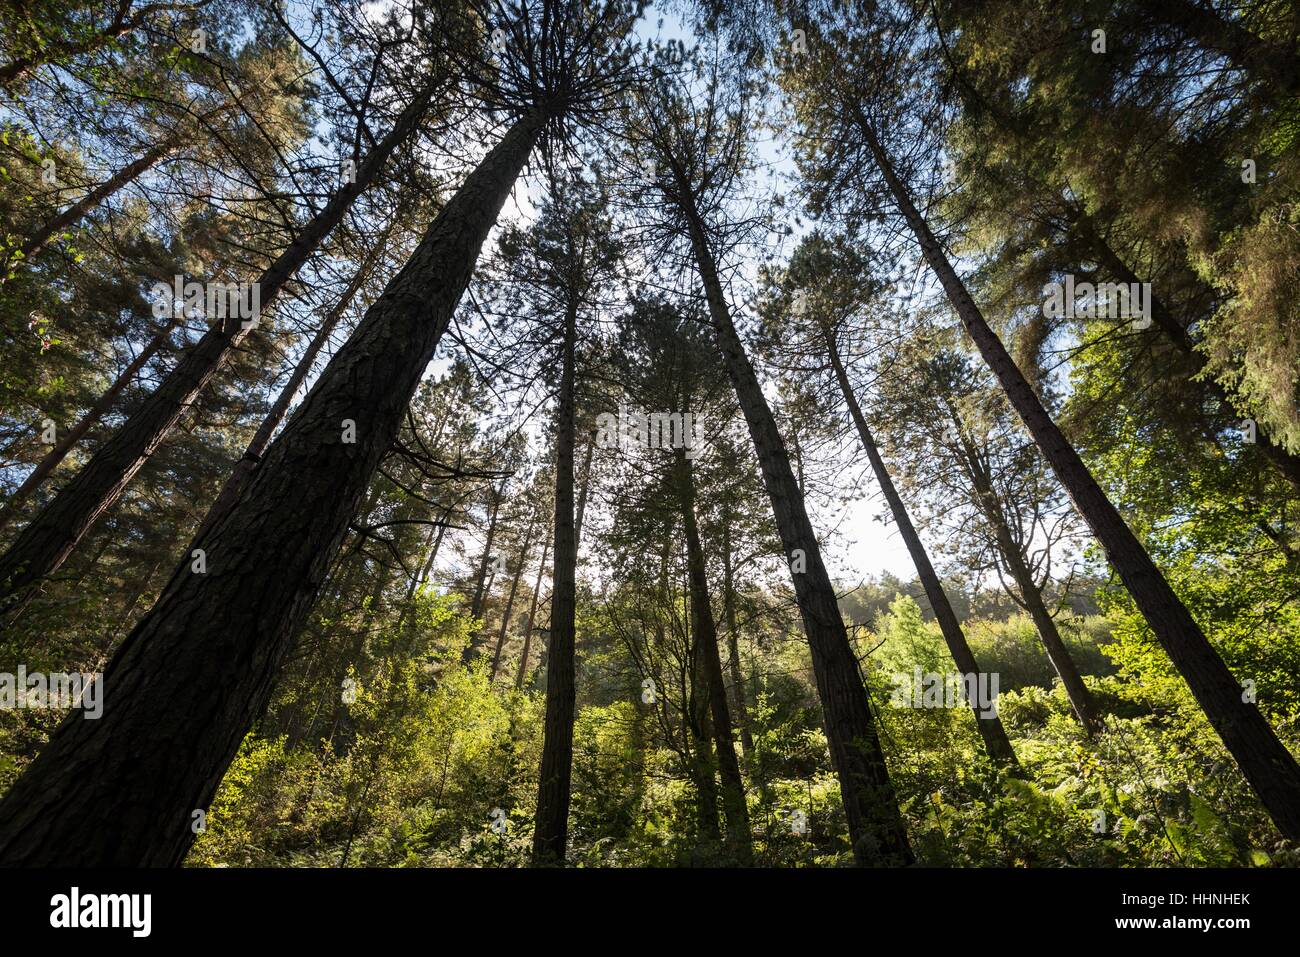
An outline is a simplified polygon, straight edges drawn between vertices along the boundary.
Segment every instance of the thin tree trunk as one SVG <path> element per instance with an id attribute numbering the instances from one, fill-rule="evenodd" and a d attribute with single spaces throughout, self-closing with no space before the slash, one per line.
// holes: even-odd
<path id="1" fill-rule="evenodd" d="M 179 142 L 191 135 L 175 130 L 159 133 L 161 141 L 112 175 L 62 212 L 57 214 L 33 232 L 21 246 L 11 252 L 5 269 L 0 270 L 0 286 L 10 277 L 10 268 L 28 260 L 44 249 L 49 242 L 65 230 L 72 227 L 114 195 L 163 160 L 180 152 Z M 200 125 L 206 125 L 208 120 L 238 107 L 237 101 L 230 100 L 198 117 Z"/>
<path id="2" fill-rule="evenodd" d="M 713 743 L 714 734 L 710 711 L 709 684 L 702 650 L 697 640 L 687 555 L 679 555 L 686 577 L 680 592 L 688 597 L 682 624 L 683 647 L 687 651 L 683 662 L 681 679 L 685 697 L 683 711 L 684 744 L 688 771 L 695 787 L 697 843 L 711 850 L 722 843 L 722 832 L 718 814 L 719 796 L 717 782 L 717 767 Z M 678 541 L 671 536 L 666 541 L 660 582 L 662 595 L 673 596 L 679 593 L 669 575 L 668 550 Z M 707 861 L 707 853 L 694 855 L 697 860 Z"/>
<path id="3" fill-rule="evenodd" d="M 481 613 L 484 600 L 488 591 L 488 570 L 491 565 L 491 555 L 500 507 L 504 498 L 505 485 L 503 480 L 502 486 L 493 488 L 491 499 L 491 508 L 484 549 L 476 579 L 476 584 L 471 603 L 470 611 L 471 617 L 477 618 Z"/>
<path id="4" fill-rule="evenodd" d="M 109 701 L 100 720 L 87 721 L 75 712 L 57 728 L 48 743 L 0 803 L 0 866 L 177 866 L 193 841 L 192 810 L 207 807 L 240 743 L 266 705 L 279 670 L 374 474 L 401 428 L 406 409 L 466 287 L 484 242 L 544 126 L 546 112 L 524 114 L 480 163 L 430 225 L 412 256 L 334 357 L 271 447 L 243 496 L 206 534 L 207 574 L 192 574 L 188 557 L 175 571 L 157 603 L 123 642 L 103 675 Z M 340 442 L 342 420 L 355 419 L 356 443 Z"/>
<path id="5" fill-rule="evenodd" d="M 285 385 L 240 458 L 194 536 L 195 540 L 201 538 L 220 515 L 230 507 L 255 470 L 276 431 L 285 419 L 295 396 L 312 369 L 316 360 L 380 257 L 392 224 L 381 239 L 376 241 L 335 305 L 327 314 L 299 360 Z"/>
<path id="6" fill-rule="evenodd" d="M 1042 597 L 1042 591 L 1032 579 L 1018 552 L 1013 551 L 1007 558 L 1023 602 L 1030 614 L 1054 669 L 1060 677 L 1076 714 L 1089 738 L 1104 730 L 1104 722 L 1094 699 L 1083 680 Z"/>
<path id="7" fill-rule="evenodd" d="M 147 344 L 73 427 L 65 433 L 42 459 L 0 510 L 0 529 L 6 527 L 16 515 L 18 509 L 48 478 L 76 444 L 113 406 L 118 397 L 145 364 L 165 345 L 179 321 L 179 317 L 173 316 L 162 329 L 157 332 Z"/>
<path id="8" fill-rule="evenodd" d="M 120 624 L 114 631 L 112 637 L 113 643 L 120 636 L 139 602 L 149 590 L 150 582 L 163 563 L 164 559 L 160 558 L 152 564 L 120 616 Z"/>
<path id="9" fill-rule="evenodd" d="M 547 665 L 546 712 L 533 847 L 533 865 L 561 866 L 566 858 L 576 696 L 575 655 L 576 572 L 577 550 L 574 509 L 575 403 L 577 297 L 572 295 L 564 316 L 563 355 L 556 424 L 556 473 L 554 527 L 554 563 Z"/>
<path id="10" fill-rule="evenodd" d="M 19 248 L 21 259 L 26 260 L 40 252 L 53 237 L 76 224 L 89 213 L 177 149 L 175 142 L 165 139 L 123 167 L 80 199 L 33 232 Z"/>
<path id="11" fill-rule="evenodd" d="M 513 576 L 504 610 L 490 670 L 490 682 L 494 682 L 499 669 L 502 653 L 507 635 L 508 627 L 519 583 L 521 579 L 535 528 L 535 513 L 530 519 L 520 552 L 516 570 Z"/>
<path id="12" fill-rule="evenodd" d="M 443 541 L 450 517 L 450 508 L 443 510 L 441 517 L 441 522 L 434 537 L 433 542 L 419 577 L 419 584 L 426 583 L 430 577 Z"/>
<path id="13" fill-rule="evenodd" d="M 722 833 L 718 818 L 718 793 L 712 722 L 709 715 L 709 700 L 707 692 L 707 681 L 702 661 L 696 660 L 689 671 L 687 700 L 684 718 L 687 737 L 686 746 L 690 757 L 689 771 L 695 787 L 696 821 L 700 843 L 714 847 L 722 842 Z"/>
<path id="14" fill-rule="evenodd" d="M 582 529 L 590 487 L 592 461 L 595 444 L 594 437 L 590 437 L 586 445 L 581 473 L 580 486 L 577 500 L 575 520 L 575 539 L 580 545 Z"/>
<path id="15" fill-rule="evenodd" d="M 1077 668 L 1042 597 L 1042 591 L 1035 582 L 1021 551 L 1011 536 L 1010 530 L 996 503 L 990 499 L 992 492 L 987 483 L 983 483 L 984 490 L 979 491 L 980 496 L 991 503 L 982 510 L 994 531 L 997 548 L 1016 585 L 1023 606 L 1030 614 L 1053 669 L 1061 680 L 1072 707 L 1087 736 L 1092 737 L 1104 730 L 1104 722 L 1094 699 Z"/>
<path id="16" fill-rule="evenodd" d="M 53 62 L 54 57 L 69 59 L 95 51 L 134 31 L 142 21 L 142 16 L 126 17 L 134 0 L 120 0 L 113 19 L 106 27 L 77 42 L 42 47 L 42 55 L 22 56 L 0 66 L 0 87 L 12 87 L 34 69 L 48 62 Z"/>
<path id="17" fill-rule="evenodd" d="M 684 449 L 676 449 L 675 456 L 681 507 L 687 550 L 689 589 L 694 627 L 696 652 L 702 662 L 712 723 L 714 745 L 722 787 L 723 807 L 727 825 L 729 845 L 742 864 L 752 863 L 752 839 L 744 784 L 736 754 L 716 630 L 708 587 L 705 560 L 695 514 L 695 494 L 692 468 Z"/>
<path id="18" fill-rule="evenodd" d="M 1290 840 L 1300 840 L 1300 767 L 1254 704 L 1244 701 L 1242 688 L 1083 462 L 1045 410 L 1033 390 L 983 316 L 892 167 L 869 122 L 854 103 L 861 131 L 897 204 L 963 324 L 1039 448 L 1055 472 L 1155 634 L 1282 834 Z"/>
<path id="19" fill-rule="evenodd" d="M 451 508 L 447 507 L 441 511 L 436 530 L 432 525 L 426 538 L 426 558 L 419 571 L 410 580 L 399 617 L 396 630 L 401 633 L 413 610 L 412 603 L 416 591 L 429 576 L 445 533 Z"/>
<path id="20" fill-rule="evenodd" d="M 850 383 L 832 332 L 828 328 L 824 334 L 826 347 L 836 379 L 874 473 L 907 548 L 950 653 L 959 671 L 978 687 L 979 667 L 962 628 L 917 531 L 885 465 Z M 996 764 L 1020 770 L 1014 750 L 995 709 L 987 707 L 990 703 L 970 700 L 976 724 L 991 760 Z"/>
<path id="21" fill-rule="evenodd" d="M 1053 668 L 1061 680 L 1072 707 L 1087 736 L 1091 738 L 1104 730 L 1104 722 L 1094 699 L 1077 668 L 1042 597 L 1042 591 L 1034 580 L 1023 550 L 1016 542 L 993 487 L 992 480 L 976 451 L 962 438 L 963 452 L 976 494 L 981 504 L 980 509 L 993 531 L 997 550 L 1016 585 L 1022 605 L 1029 613 Z M 960 420 L 953 414 L 954 422 L 960 426 Z"/>
<path id="22" fill-rule="evenodd" d="M 504 499 L 507 479 L 503 479 L 501 485 L 492 489 L 491 508 L 484 549 L 476 579 L 475 590 L 472 597 L 470 611 L 471 617 L 477 619 L 482 615 L 484 603 L 491 592 L 497 569 L 491 559 L 500 507 Z M 475 630 L 462 652 L 461 660 L 462 666 L 468 667 L 474 658 L 481 643 L 482 634 Z"/>
<path id="23" fill-rule="evenodd" d="M 337 692 L 342 686 L 350 666 L 358 675 L 363 673 L 363 661 L 368 635 L 365 618 L 375 616 L 390 578 L 383 566 L 376 565 L 374 581 L 360 607 L 361 614 L 348 651 L 337 663 L 332 682 L 336 694 L 329 700 L 332 705 L 333 713 L 328 736 L 334 755 L 345 759 L 355 742 L 355 723 L 347 706 Z M 352 588 L 342 593 L 349 594 Z M 360 561 L 358 566 L 365 567 Z"/>
<path id="24" fill-rule="evenodd" d="M 819 547 L 790 466 L 789 458 L 758 379 L 733 325 L 701 219 L 686 184 L 679 178 L 679 192 L 683 194 L 693 250 L 721 351 L 740 406 L 745 415 L 788 562 L 792 562 L 792 578 L 810 648 L 819 695 L 824 711 L 832 760 L 836 766 L 855 860 L 861 865 L 910 864 L 913 859 L 899 807 L 880 746 L 876 726 L 857 661 L 850 644 L 830 578 L 822 562 Z M 803 562 L 804 572 L 794 572 L 794 562 Z"/>
<path id="25" fill-rule="evenodd" d="M 532 632 L 539 601 L 544 572 L 551 545 L 551 533 L 549 529 L 539 564 L 537 577 L 524 630 L 524 641 L 515 681 L 515 689 L 522 689 L 525 680 L 531 649 Z"/>
<path id="26" fill-rule="evenodd" d="M 348 562 L 354 551 L 347 548 L 347 537 L 343 546 L 335 556 L 322 579 L 329 587 L 326 597 L 327 601 L 340 601 L 357 587 L 364 569 L 364 562 L 359 560 Z M 315 695 L 315 705 L 310 717 L 306 716 L 307 707 L 296 703 L 299 713 L 292 716 L 292 724 L 286 721 L 285 726 L 290 729 L 288 744 L 292 745 L 310 738 L 322 713 L 327 697 L 333 707 L 333 696 L 327 693 Z M 317 672 L 331 672 L 327 677 L 333 680 L 333 669 L 336 659 L 322 650 L 316 650 L 305 677 L 304 686 L 311 689 Z M 368 524 L 379 496 L 378 484 L 371 482 L 363 503 L 357 512 L 362 524 Z M 321 645 L 328 651 L 330 636 L 324 634 Z M 295 646 L 299 637 L 296 633 L 291 640 Z M 331 735 L 327 734 L 318 740 L 327 741 Z"/>
<path id="27" fill-rule="evenodd" d="M 730 526 L 729 521 L 724 521 L 722 529 L 724 582 L 723 604 L 728 633 L 727 637 L 729 661 L 737 717 L 740 733 L 742 752 L 747 759 L 753 753 L 753 743 L 746 699 L 745 685 L 738 647 L 738 631 L 735 604 L 735 590 Z"/>
<path id="28" fill-rule="evenodd" d="M 59 568 L 89 529 L 116 502 L 138 470 L 145 463 L 249 331 L 239 317 L 230 317 L 212 327 L 184 356 L 159 387 L 24 530 L 0 559 L 0 605 L 21 605 L 43 579 Z M 433 92 L 430 86 L 410 103 L 389 133 L 358 168 L 355 182 L 344 184 L 259 278 L 261 310 L 265 311 L 288 282 L 381 171 L 393 150 L 415 130 Z"/>

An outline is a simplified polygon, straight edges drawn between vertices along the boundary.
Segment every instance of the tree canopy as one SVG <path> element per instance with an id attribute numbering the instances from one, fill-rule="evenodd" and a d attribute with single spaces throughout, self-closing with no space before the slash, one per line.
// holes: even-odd
<path id="1" fill-rule="evenodd" d="M 383 4 L 266 0 L 42 0 L 5 6 L 0 59 L 0 864 L 26 866 L 1295 866 L 1300 856 L 1300 66 L 1300 6 L 1279 0 L 662 0 L 396 0 Z"/>

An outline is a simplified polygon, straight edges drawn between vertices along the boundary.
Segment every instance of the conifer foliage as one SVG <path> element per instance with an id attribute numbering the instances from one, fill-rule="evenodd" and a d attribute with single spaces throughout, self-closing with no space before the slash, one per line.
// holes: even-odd
<path id="1" fill-rule="evenodd" d="M 1026 0 L 403 0 L 382 4 L 265 0 L 47 0 L 5 8 L 0 56 L 0 866 L 1282 866 L 1300 862 L 1300 282 L 1300 8 L 1289 2 Z"/>

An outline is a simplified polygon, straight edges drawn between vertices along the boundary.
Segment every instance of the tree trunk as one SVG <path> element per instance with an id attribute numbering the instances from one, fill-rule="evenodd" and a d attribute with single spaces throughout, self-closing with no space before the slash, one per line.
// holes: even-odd
<path id="1" fill-rule="evenodd" d="M 436 532 L 425 562 L 423 566 L 417 583 L 417 587 L 428 581 L 433 569 L 447 529 L 447 524 L 450 520 L 450 508 L 445 508 L 442 513 L 439 526 Z"/>
<path id="2" fill-rule="evenodd" d="M 0 559 L 0 605 L 21 605 L 41 580 L 59 568 L 89 529 L 117 501 L 132 478 L 188 409 L 224 362 L 250 331 L 239 318 L 231 317 L 213 326 L 184 356 L 159 387 L 24 530 Z M 344 184 L 260 277 L 260 302 L 263 312 L 349 209 L 357 197 L 376 179 L 392 151 L 415 130 L 431 96 L 430 87 L 413 99 L 387 136 L 360 165 L 354 183 Z"/>
<path id="3" fill-rule="evenodd" d="M 482 607 L 488 591 L 488 570 L 491 565 L 491 554 L 499 512 L 505 493 L 505 484 L 504 479 L 502 485 L 493 489 L 484 549 L 476 579 L 475 590 L 472 597 L 470 609 L 471 617 L 478 618 L 482 611 Z"/>
<path id="4" fill-rule="evenodd" d="M 504 499 L 507 479 L 503 479 L 501 486 L 492 488 L 491 505 L 484 549 L 476 579 L 475 589 L 471 600 L 470 615 L 477 620 L 482 615 L 484 602 L 490 594 L 496 571 L 491 560 L 492 549 L 501 505 Z M 462 666 L 468 667 L 473 659 L 480 644 L 481 634 L 476 631 L 471 633 L 470 639 L 463 651 L 461 659 Z"/>
<path id="5" fill-rule="evenodd" d="M 1033 578 L 1024 550 L 1017 544 L 993 486 L 992 479 L 976 451 L 962 438 L 962 452 L 983 516 L 993 531 L 997 551 L 1015 583 L 1021 604 L 1029 613 L 1053 668 L 1061 680 L 1072 707 L 1087 736 L 1091 738 L 1104 730 L 1104 722 L 1094 699 L 1077 668 L 1042 597 L 1042 591 Z M 960 427 L 960 419 L 950 407 L 953 423 Z"/>
<path id="6" fill-rule="evenodd" d="M 576 696 L 575 677 L 575 635 L 577 546 L 574 509 L 575 400 L 577 297 L 571 297 L 564 319 L 563 355 L 556 424 L 556 468 L 553 582 L 548 650 L 546 704 L 543 745 L 533 847 L 533 865 L 562 866 L 566 858 Z"/>
<path id="7" fill-rule="evenodd" d="M 188 556 L 174 573 L 154 607 L 123 642 L 104 673 L 108 699 L 102 719 L 88 722 L 75 712 L 57 728 L 48 743 L 0 803 L 0 864 L 12 866 L 175 866 L 193 843 L 192 810 L 207 807 L 244 736 L 265 707 L 282 662 L 348 529 L 349 521 L 402 425 L 406 409 L 465 289 L 483 244 L 542 129 L 547 114 L 538 111 L 518 120 L 434 219 L 415 251 L 331 361 L 270 448 L 248 488 L 203 538 L 208 573 L 192 574 Z M 340 442 L 344 419 L 355 420 L 356 443 Z"/>
<path id="8" fill-rule="evenodd" d="M 752 864 L 752 838 L 745 789 L 735 749 L 717 636 L 708 587 L 705 560 L 695 515 L 695 494 L 692 468 L 684 449 L 677 449 L 674 456 L 678 474 L 679 496 L 687 549 L 689 585 L 696 653 L 702 662 L 712 723 L 714 745 L 722 787 L 723 806 L 731 850 L 742 864 Z"/>
<path id="9" fill-rule="evenodd" d="M 688 565 L 684 562 L 687 573 L 684 592 L 690 602 L 682 623 L 683 645 L 686 651 L 682 673 L 682 681 L 684 692 L 683 724 L 685 735 L 683 741 L 688 759 L 688 770 L 695 787 L 695 799 L 698 849 L 694 857 L 701 862 L 708 862 L 708 854 L 723 841 L 718 812 L 717 768 L 713 742 L 714 734 L 710 711 L 709 683 L 703 654 L 697 637 L 690 590 Z M 662 566 L 661 588 L 664 595 L 672 595 L 678 593 L 669 575 L 669 566 L 666 560 Z"/>
<path id="10" fill-rule="evenodd" d="M 275 433 L 286 417 L 294 397 L 313 367 L 317 358 L 360 289 L 369 276 L 384 248 L 384 239 L 377 240 L 337 302 L 324 318 L 317 332 L 309 343 L 275 402 L 255 433 L 202 522 L 194 537 L 199 540 L 219 515 L 232 505 L 256 468 Z"/>
<path id="11" fill-rule="evenodd" d="M 179 321 L 179 317 L 174 316 L 153 336 L 149 342 L 72 428 L 65 433 L 42 459 L 0 510 L 0 529 L 6 527 L 16 515 L 18 507 L 24 502 L 43 484 L 81 438 L 112 408 L 118 397 L 145 364 L 165 345 Z"/>
<path id="12" fill-rule="evenodd" d="M 551 537 L 552 533 L 549 529 L 539 564 L 537 577 L 524 630 L 524 641 L 518 666 L 515 683 L 515 689 L 522 689 L 527 672 L 528 661 L 530 656 L 533 627 L 538 606 L 544 572 L 552 541 Z"/>
<path id="13" fill-rule="evenodd" d="M 1275 86 L 1279 93 L 1294 94 L 1300 89 L 1300 68 L 1293 53 L 1261 38 L 1234 19 L 1225 17 L 1194 0 L 1146 0 L 1146 11 L 1159 21 L 1177 29 L 1206 49 L 1221 56 L 1237 68 Z"/>
<path id="14" fill-rule="evenodd" d="M 1057 475 L 1160 642 L 1282 834 L 1290 840 L 1300 840 L 1300 767 L 1254 704 L 1243 701 L 1243 690 L 1076 452 L 1042 406 L 1032 388 L 984 318 L 888 160 L 870 124 L 857 108 L 859 127 L 896 202 L 961 321 L 1044 456 Z"/>
<path id="15" fill-rule="evenodd" d="M 744 679 L 739 654 L 730 524 L 724 520 L 722 531 L 723 546 L 724 592 L 723 598 L 724 612 L 728 630 L 727 635 L 729 662 L 743 755 L 747 758 L 753 753 L 753 743 L 747 707 Z"/>
<path id="16" fill-rule="evenodd" d="M 123 167 L 80 199 L 33 232 L 18 250 L 22 260 L 27 260 L 41 251 L 53 237 L 76 224 L 90 212 L 177 149 L 174 142 L 165 139 Z"/>
<path id="17" fill-rule="evenodd" d="M 718 818 L 718 793 L 712 723 L 709 712 L 708 683 L 703 664 L 696 650 L 687 678 L 687 698 L 684 716 L 690 775 L 695 786 L 695 800 L 698 843 L 715 849 L 723 840 Z"/>
<path id="18" fill-rule="evenodd" d="M 827 350 L 835 376 L 869 461 L 911 558 L 951 655 L 959 671 L 978 687 L 978 676 L 981 672 L 956 615 L 929 558 L 928 554 L 885 465 L 851 386 L 832 332 L 828 328 L 824 335 Z M 980 702 L 972 700 L 971 705 L 976 724 L 991 760 L 996 764 L 1019 771 L 1019 765 L 1013 748 L 995 709 L 982 707 Z"/>
<path id="19" fill-rule="evenodd" d="M 575 524 L 575 541 L 580 545 L 582 528 L 589 494 L 592 462 L 595 444 L 594 437 L 587 442 L 583 460 L 580 484 L 576 507 Z"/>
<path id="20" fill-rule="evenodd" d="M 126 17 L 134 0 L 119 2 L 113 19 L 104 29 L 97 31 L 80 41 L 42 48 L 42 55 L 23 56 L 0 65 L 0 87 L 12 88 L 17 82 L 35 68 L 53 60 L 55 56 L 64 59 L 68 59 L 98 50 L 136 29 L 141 21 L 138 17 Z"/>
<path id="21" fill-rule="evenodd" d="M 819 547 L 791 469 L 789 458 L 758 379 L 733 325 L 701 219 L 685 183 L 679 177 L 679 190 L 686 198 L 684 211 L 689 225 L 691 242 L 722 356 L 750 431 L 788 563 L 792 563 L 792 578 L 810 648 L 819 695 L 824 710 L 832 760 L 837 768 L 854 857 L 859 865 L 910 864 L 913 859 L 899 807 L 880 746 L 876 726 L 857 661 L 850 644 L 830 578 L 822 562 Z M 804 572 L 794 572 L 795 560 L 803 562 Z"/>
<path id="22" fill-rule="evenodd" d="M 1074 710 L 1087 735 L 1091 737 L 1104 730 L 1104 722 L 1094 699 L 1083 680 L 1042 597 L 1042 591 L 1032 579 L 1019 553 L 1014 551 L 1007 558 L 1022 599 L 1036 627 L 1053 668 L 1061 679 Z"/>
<path id="23" fill-rule="evenodd" d="M 504 609 L 500 628 L 490 670 L 490 682 L 494 682 L 499 668 L 503 649 L 507 635 L 508 627 L 518 587 L 532 542 L 535 525 L 535 513 L 530 519 L 520 552 L 516 570 L 513 577 Z"/>
<path id="24" fill-rule="evenodd" d="M 1202 376 L 1208 360 L 1196 347 L 1189 333 L 1158 297 L 1150 295 L 1151 319 L 1189 364 L 1187 378 L 1190 387 L 1200 392 L 1209 392 L 1227 409 L 1236 412 L 1235 406 L 1223 385 L 1215 378 Z M 1142 283 L 1139 277 L 1099 233 L 1090 218 L 1086 216 L 1079 216 L 1078 223 L 1081 232 L 1100 262 L 1116 281 L 1130 285 Z M 1255 447 L 1296 489 L 1300 491 L 1300 456 L 1295 455 L 1273 441 L 1261 424 L 1257 429 Z"/>
<path id="25" fill-rule="evenodd" d="M 450 506 L 441 510 L 436 529 L 431 525 L 425 541 L 426 557 L 419 571 L 410 580 L 395 631 L 402 633 L 413 611 L 413 599 L 417 590 L 428 578 L 443 540 L 450 514 Z"/>

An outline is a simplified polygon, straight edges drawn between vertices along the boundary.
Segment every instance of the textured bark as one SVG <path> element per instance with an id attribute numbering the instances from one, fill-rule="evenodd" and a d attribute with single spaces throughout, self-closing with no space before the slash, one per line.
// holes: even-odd
<path id="1" fill-rule="evenodd" d="M 955 664 L 963 676 L 979 676 L 980 670 L 963 630 L 930 560 L 927 552 L 885 465 L 847 376 L 832 332 L 828 328 L 824 336 L 828 355 L 837 381 L 871 466 L 903 539 Z M 985 716 L 979 703 L 972 700 L 971 705 L 976 724 L 991 760 L 1004 767 L 1020 769 L 1014 750 L 997 713 Z"/>
<path id="2" fill-rule="evenodd" d="M 693 251 L 723 358 L 751 435 L 788 562 L 798 551 L 802 556 L 807 570 L 791 574 L 809 646 L 833 762 L 837 770 L 855 860 L 861 865 L 910 864 L 913 859 L 896 797 L 881 750 L 873 714 L 828 573 L 790 465 L 789 457 L 756 375 L 733 324 L 700 216 L 690 197 L 689 184 L 679 179 Z"/>
<path id="3" fill-rule="evenodd" d="M 173 574 L 157 603 L 128 636 L 105 670 L 105 713 L 97 722 L 70 715 L 0 803 L 0 864 L 38 866 L 179 865 L 192 841 L 191 811 L 207 807 L 249 727 L 264 710 L 278 671 L 382 459 L 400 430 L 411 398 L 470 278 L 484 241 L 540 133 L 545 114 L 532 113 L 519 120 L 471 174 L 429 227 L 415 251 L 332 360 L 270 448 L 252 481 L 231 510 L 217 520 L 201 542 L 207 554 L 207 574 L 192 574 L 188 556 Z M 343 419 L 356 421 L 356 443 L 340 442 Z"/>
<path id="4" fill-rule="evenodd" d="M 22 532 L 0 559 L 0 603 L 17 606 L 41 580 L 59 568 L 89 529 L 116 502 L 134 476 L 249 332 L 239 318 L 229 318 L 213 326 L 184 356 L 168 376 L 132 416 Z M 392 151 L 414 131 L 427 106 L 432 91 L 428 89 L 411 102 L 387 136 L 360 165 L 353 183 L 344 184 L 259 278 L 261 309 L 266 311 L 283 288 L 352 205 L 358 195 L 375 180 Z"/>
<path id="5" fill-rule="evenodd" d="M 515 682 L 515 689 L 522 689 L 526 677 L 532 642 L 533 628 L 540 597 L 540 592 L 545 568 L 551 545 L 551 531 L 548 531 L 538 568 L 538 572 L 524 631 L 524 641 L 518 666 Z"/>
<path id="6" fill-rule="evenodd" d="M 200 526 L 195 538 L 201 537 L 218 517 L 230 507 L 255 470 L 276 431 L 287 416 L 294 397 L 313 367 L 317 358 L 381 255 L 384 243 L 378 240 L 373 246 L 338 301 L 326 316 L 296 365 L 287 382 L 238 461 Z"/>
<path id="7" fill-rule="evenodd" d="M 574 297 L 565 312 L 562 363 L 556 424 L 556 469 L 553 582 L 547 664 L 546 710 L 533 848 L 533 864 L 545 866 L 563 865 L 566 857 L 576 696 L 575 655 L 576 573 L 577 549 L 574 496 L 576 337 L 577 301 Z"/>
<path id="8" fill-rule="evenodd" d="M 179 321 L 179 317 L 173 317 L 155 335 L 73 427 L 65 433 L 42 459 L 0 510 L 0 529 L 6 527 L 16 515 L 18 508 L 43 484 L 81 438 L 112 408 L 118 397 L 139 371 L 167 342 Z"/>
<path id="9" fill-rule="evenodd" d="M 859 128 L 896 202 L 961 321 L 1037 445 L 1060 480 L 1159 641 L 1282 834 L 1291 840 L 1300 840 L 1300 767 L 1254 704 L 1244 701 L 1242 688 L 1077 453 L 1043 407 L 1035 393 L 981 313 L 891 165 L 870 124 L 858 110 Z"/>
<path id="10" fill-rule="evenodd" d="M 752 864 L 752 838 L 744 784 L 736 754 L 715 623 L 712 611 L 703 550 L 695 514 L 695 495 L 693 471 L 684 449 L 677 449 L 675 455 L 680 505 L 687 548 L 689 589 L 696 653 L 702 663 L 712 724 L 714 746 L 722 788 L 723 807 L 727 828 L 728 845 L 741 863 Z"/>

